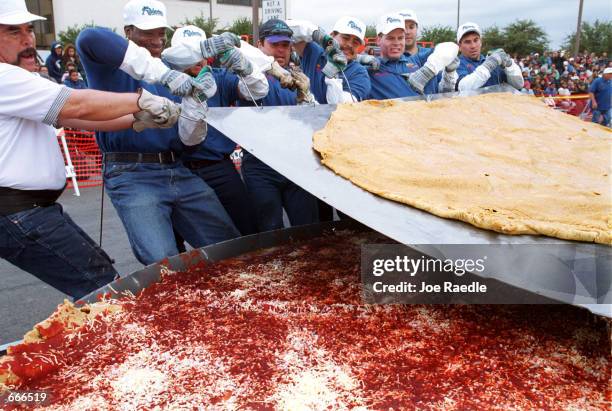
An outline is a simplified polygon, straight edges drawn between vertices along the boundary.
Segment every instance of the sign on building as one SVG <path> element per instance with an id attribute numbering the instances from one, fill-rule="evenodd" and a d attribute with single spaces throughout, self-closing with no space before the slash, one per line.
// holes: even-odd
<path id="1" fill-rule="evenodd" d="M 262 0 L 262 23 L 274 18 L 284 20 L 286 20 L 287 16 L 287 0 Z"/>

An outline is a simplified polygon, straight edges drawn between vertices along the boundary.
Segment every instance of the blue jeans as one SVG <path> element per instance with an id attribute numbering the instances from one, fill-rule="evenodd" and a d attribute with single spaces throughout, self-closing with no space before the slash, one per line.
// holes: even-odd
<path id="1" fill-rule="evenodd" d="M 192 172 L 202 178 L 215 192 L 221 203 L 242 235 L 246 235 L 253 234 L 257 232 L 256 218 L 249 200 L 245 186 L 232 161 L 228 159 L 224 159 L 215 164 L 210 165 L 192 170 Z"/>
<path id="2" fill-rule="evenodd" d="M 611 126 L 612 110 L 612 109 L 607 109 L 609 110 L 593 110 L 592 122 L 602 124 L 605 126 L 609 127 Z M 603 117 L 603 123 L 601 123 L 601 117 Z"/>
<path id="3" fill-rule="evenodd" d="M 113 267 L 109 257 L 87 234 L 83 232 L 63 210 L 59 203 L 48 207 L 39 207 L 5 216 L 0 215 L 0 256 L 20 268 L 32 274 L 41 280 L 73 298 L 77 299 L 111 282 L 118 274 Z"/>
<path id="4" fill-rule="evenodd" d="M 319 221 L 318 205 L 316 197 L 301 188 L 247 152 L 242 161 L 242 170 L 248 192 L 256 209 L 258 229 L 262 231 L 266 231 L 283 228 L 282 211 L 284 207 L 292 226 L 315 223 Z"/>
<path id="5" fill-rule="evenodd" d="M 105 166 L 104 181 L 108 194 L 125 228 L 134 254 L 141 263 L 148 265 L 178 253 L 173 227 L 192 247 L 196 248 L 238 237 L 239 233 L 212 189 L 180 163 L 166 164 L 106 162 Z"/>

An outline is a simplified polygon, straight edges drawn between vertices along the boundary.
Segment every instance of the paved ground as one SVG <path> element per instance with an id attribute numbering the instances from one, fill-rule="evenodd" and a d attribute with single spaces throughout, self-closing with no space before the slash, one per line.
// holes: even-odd
<path id="1" fill-rule="evenodd" d="M 20 339 L 36 323 L 46 318 L 66 296 L 31 275 L 17 268 L 4 260 L 0 259 L 0 278 L 2 282 L 0 289 L 0 345 Z M 102 245 L 105 250 L 115 261 L 115 267 L 122 275 L 139 269 L 143 266 L 136 260 L 131 251 L 128 240 L 122 225 L 111 203 L 106 196 L 104 207 L 104 223 Z M 97 242 L 99 238 L 100 199 L 101 191 L 100 187 L 81 189 L 81 197 L 74 196 L 72 190 L 66 190 L 59 201 L 75 221 L 81 227 Z"/>

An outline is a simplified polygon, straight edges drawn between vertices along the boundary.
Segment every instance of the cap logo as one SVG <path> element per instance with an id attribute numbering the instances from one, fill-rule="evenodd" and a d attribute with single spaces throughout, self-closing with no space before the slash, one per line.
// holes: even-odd
<path id="1" fill-rule="evenodd" d="M 401 21 L 399 19 L 391 17 L 387 17 L 386 22 L 389 23 L 401 23 Z"/>
<path id="2" fill-rule="evenodd" d="M 200 37 L 202 36 L 201 33 L 194 31 L 188 30 L 184 30 L 183 33 L 183 37 Z"/>
<path id="3" fill-rule="evenodd" d="M 162 11 L 148 6 L 144 6 L 141 11 L 141 15 L 145 15 L 146 14 L 150 16 L 156 16 L 156 15 L 160 16 L 164 16 L 163 12 Z"/>
<path id="4" fill-rule="evenodd" d="M 361 33 L 363 32 L 362 28 L 358 26 L 353 20 L 349 21 L 347 25 L 351 28 Z"/>
<path id="5" fill-rule="evenodd" d="M 461 28 L 464 30 L 471 29 L 476 29 L 476 26 L 470 25 L 465 25 Z"/>

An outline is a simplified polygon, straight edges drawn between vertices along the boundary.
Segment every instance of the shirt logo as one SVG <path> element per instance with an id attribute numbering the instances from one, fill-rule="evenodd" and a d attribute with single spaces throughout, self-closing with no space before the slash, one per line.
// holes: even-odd
<path id="1" fill-rule="evenodd" d="M 355 22 L 351 20 L 351 21 L 348 22 L 348 27 L 353 29 L 359 32 L 360 33 L 362 33 L 362 28 L 358 26 Z"/>
<path id="2" fill-rule="evenodd" d="M 150 16 L 162 16 L 164 15 L 162 11 L 157 9 L 146 6 L 144 7 L 143 7 L 141 11 L 141 15 L 145 15 L 146 14 Z"/>
<path id="3" fill-rule="evenodd" d="M 184 30 L 183 33 L 183 37 L 200 37 L 202 36 L 201 33 L 194 31 L 188 30 Z"/>
<path id="4" fill-rule="evenodd" d="M 387 23 L 401 23 L 401 21 L 399 19 L 391 17 L 388 17 L 386 20 Z"/>

